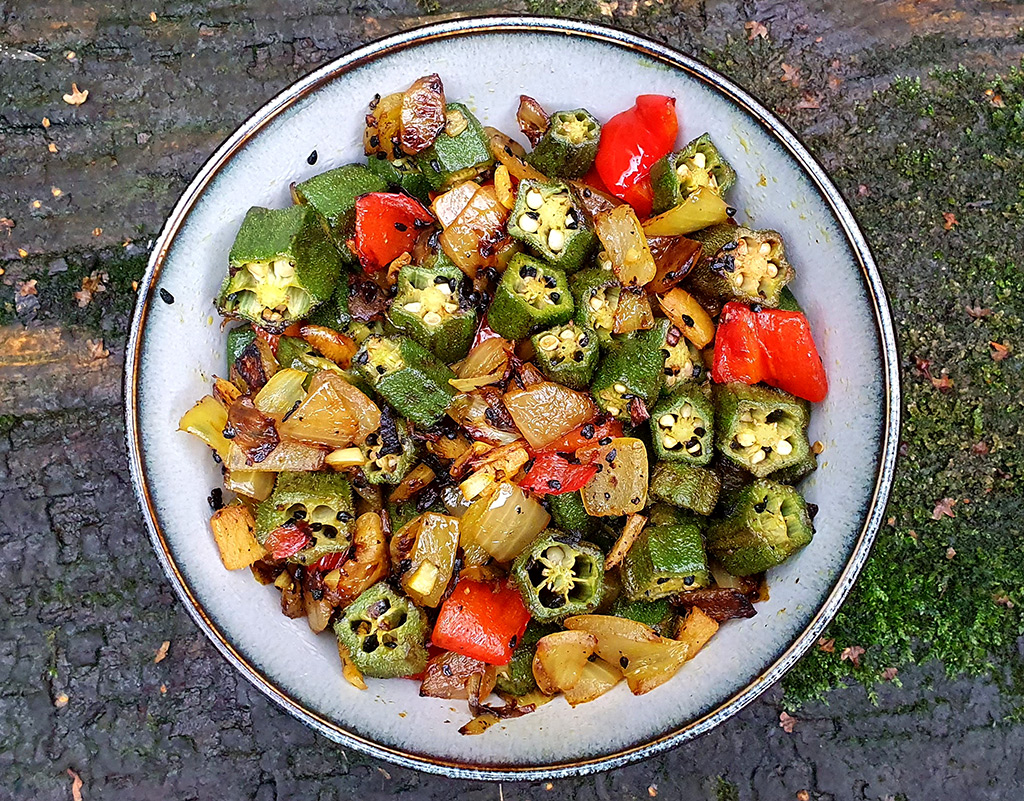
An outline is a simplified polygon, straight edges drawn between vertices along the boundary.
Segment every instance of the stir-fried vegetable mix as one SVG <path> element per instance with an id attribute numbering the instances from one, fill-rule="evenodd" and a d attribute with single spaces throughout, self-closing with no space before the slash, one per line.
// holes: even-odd
<path id="1" fill-rule="evenodd" d="M 675 99 L 650 94 L 603 124 L 584 108 L 546 111 L 537 100 L 522 96 L 516 122 L 534 150 L 479 122 L 467 106 L 447 99 L 440 76 L 430 74 L 400 93 L 374 98 L 365 117 L 365 163 L 338 167 L 294 185 L 290 209 L 250 208 L 236 237 L 217 309 L 242 324 L 228 332 L 227 377 L 181 419 L 181 428 L 209 445 L 235 498 L 222 508 L 220 489 L 211 494 L 213 533 L 226 569 L 249 567 L 259 582 L 277 587 L 284 613 L 336 634 L 344 678 L 365 689 L 364 677 L 418 679 L 424 696 L 467 699 L 475 718 L 463 731 L 476 734 L 498 719 L 524 715 L 559 692 L 574 706 L 595 699 L 623 680 L 638 695 L 667 682 L 728 619 L 750 617 L 766 594 L 764 574 L 812 541 L 814 510 L 792 485 L 817 467 L 807 435 L 810 403 L 824 399 L 828 383 L 807 322 L 787 286 L 795 274 L 780 233 L 739 226 L 725 196 L 738 177 L 707 133 L 678 146 Z M 505 703 L 485 704 L 494 691 Z"/>

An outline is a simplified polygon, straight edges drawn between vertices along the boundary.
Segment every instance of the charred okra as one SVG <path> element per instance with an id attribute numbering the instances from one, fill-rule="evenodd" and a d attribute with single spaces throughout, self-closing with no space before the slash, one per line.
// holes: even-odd
<path id="1" fill-rule="evenodd" d="M 388 189 L 386 181 L 361 164 L 349 164 L 322 173 L 293 186 L 292 195 L 296 203 L 310 206 L 322 218 L 336 246 L 346 262 L 357 263 L 357 258 L 346 243 L 354 235 L 356 199 L 361 195 L 372 192 L 382 192 Z"/>
<path id="2" fill-rule="evenodd" d="M 415 162 L 425 177 L 431 188 L 436 191 L 445 190 L 458 183 L 475 178 L 488 170 L 494 162 L 485 133 L 476 117 L 462 103 L 449 103 L 446 108 L 446 124 L 432 145 L 415 156 Z"/>
<path id="3" fill-rule="evenodd" d="M 657 634 L 667 637 L 671 637 L 676 619 L 676 615 L 670 602 L 664 598 L 652 601 L 648 600 L 631 600 L 624 595 L 617 598 L 610 611 L 611 615 L 642 623 L 654 630 Z"/>
<path id="4" fill-rule="evenodd" d="M 600 604 L 604 573 L 604 555 L 597 547 L 584 541 L 571 545 L 560 540 L 566 536 L 550 528 L 515 559 L 512 569 L 512 577 L 534 619 L 542 623 L 560 620 L 568 616 L 589 613 Z"/>
<path id="5" fill-rule="evenodd" d="M 410 158 L 404 157 L 388 159 L 384 153 L 378 153 L 368 157 L 367 168 L 376 175 L 386 182 L 391 189 L 403 192 L 415 198 L 425 205 L 430 205 L 430 184 L 420 169 Z"/>
<path id="6" fill-rule="evenodd" d="M 397 282 L 398 293 L 391 305 L 390 318 L 395 326 L 409 335 L 445 363 L 451 363 L 466 357 L 477 325 L 477 313 L 465 300 L 465 295 L 458 291 L 465 275 L 445 257 L 439 255 L 432 266 L 406 266 L 400 270 Z"/>
<path id="7" fill-rule="evenodd" d="M 417 454 L 416 444 L 412 437 L 409 424 L 405 419 L 395 417 L 386 406 L 382 409 L 380 430 L 368 435 L 364 444 L 360 449 L 365 460 L 362 469 L 367 481 L 372 484 L 398 484 L 414 465 Z"/>
<path id="8" fill-rule="evenodd" d="M 695 512 L 705 517 L 713 512 L 718 500 L 721 484 L 717 475 L 709 469 L 675 461 L 662 461 L 657 464 L 651 477 L 650 494 L 654 498 Z"/>
<path id="9" fill-rule="evenodd" d="M 624 589 L 630 600 L 656 600 L 676 593 L 708 586 L 710 579 L 701 531 L 698 525 L 691 523 L 672 526 L 650 526 L 644 529 L 625 557 L 620 570 Z"/>
<path id="10" fill-rule="evenodd" d="M 276 537 L 274 532 L 284 527 L 294 528 L 293 536 L 300 537 L 305 534 L 309 541 L 302 549 L 288 557 L 289 561 L 310 566 L 327 554 L 347 551 L 351 544 L 355 526 L 355 519 L 351 486 L 343 475 L 335 473 L 300 473 L 282 472 L 278 476 L 274 492 L 256 508 L 255 533 L 257 540 L 264 545 L 273 542 Z"/>
<path id="11" fill-rule="evenodd" d="M 717 410 L 716 445 L 722 455 L 760 478 L 785 468 L 789 468 L 807 461 L 810 447 L 806 431 L 808 423 L 807 403 L 779 390 L 735 382 L 714 386 L 714 399 Z"/>
<path id="12" fill-rule="evenodd" d="M 533 167 L 550 178 L 576 178 L 585 175 L 594 163 L 599 143 L 601 126 L 596 118 L 585 109 L 554 112 L 550 117 L 548 128 L 526 160 Z"/>
<path id="13" fill-rule="evenodd" d="M 794 488 L 763 479 L 755 482 L 742 491 L 732 513 L 727 519 L 713 525 L 707 533 L 707 547 L 729 573 L 739 576 L 747 576 L 759 573 L 778 565 L 813 539 L 813 528 L 805 501 Z"/>
<path id="14" fill-rule="evenodd" d="M 535 334 L 531 340 L 535 350 L 537 364 L 541 371 L 552 380 L 577 390 L 586 390 L 598 360 L 599 348 L 596 335 L 591 331 L 581 328 L 572 321 Z"/>
<path id="15" fill-rule="evenodd" d="M 690 278 L 691 284 L 705 295 L 722 300 L 736 299 L 771 307 L 779 305 L 782 290 L 794 277 L 795 271 L 786 258 L 783 240 L 778 232 L 767 230 L 756 231 L 742 226 L 719 225 L 694 234 L 693 238 L 701 240 L 706 257 L 693 269 Z"/>
<path id="16" fill-rule="evenodd" d="M 693 382 L 698 382 L 707 375 L 700 349 L 684 336 L 678 327 L 672 325 L 667 329 L 665 341 L 662 348 L 662 353 L 664 357 L 664 366 L 663 370 L 665 378 L 664 391 L 671 391 L 678 386 Z"/>
<path id="17" fill-rule="evenodd" d="M 661 347 L 664 341 L 668 321 L 660 318 L 652 329 L 638 333 L 635 338 L 624 340 L 609 350 L 599 364 L 591 384 L 591 392 L 600 407 L 609 414 L 621 420 L 630 421 L 635 417 L 634 399 L 642 403 L 645 412 L 654 404 L 660 392 L 663 379 L 663 361 Z"/>
<path id="18" fill-rule="evenodd" d="M 558 181 L 547 183 L 525 178 L 520 182 L 514 207 L 509 217 L 508 234 L 514 238 L 520 240 L 551 265 L 569 274 L 578 270 L 597 242 L 596 234 L 592 231 L 583 212 L 576 204 L 568 185 Z"/>
<path id="19" fill-rule="evenodd" d="M 578 491 L 546 496 L 546 500 L 553 524 L 557 528 L 574 536 L 588 537 L 595 529 L 596 521 L 586 511 L 580 493 Z"/>
<path id="20" fill-rule="evenodd" d="M 651 412 L 650 423 L 653 445 L 657 459 L 683 461 L 693 465 L 704 466 L 710 462 L 714 449 L 714 413 L 712 405 L 706 395 L 695 383 L 681 385 L 672 393 L 660 401 Z"/>
<path id="21" fill-rule="evenodd" d="M 706 187 L 721 196 L 735 183 L 736 173 L 720 154 L 707 133 L 687 144 L 683 149 L 662 158 L 651 168 L 651 178 L 654 197 L 653 213 L 661 213 L 681 204 L 701 187 Z"/>
<path id="22" fill-rule="evenodd" d="M 568 322 L 572 317 L 573 303 L 565 275 L 562 271 L 523 254 L 518 254 L 512 258 L 497 287 L 488 314 L 488 322 L 492 329 L 504 338 L 512 340 L 523 339 L 539 329 Z"/>
<path id="23" fill-rule="evenodd" d="M 229 271 L 216 302 L 222 314 L 242 318 L 275 334 L 292 323 L 305 318 L 319 305 L 328 300 L 335 288 L 341 269 L 341 260 L 313 210 L 304 206 L 293 206 L 286 209 L 274 210 L 253 206 L 246 214 L 229 254 Z"/>
<path id="24" fill-rule="evenodd" d="M 346 608 L 344 614 L 334 625 L 335 634 L 349 652 L 353 662 L 364 675 L 376 678 L 393 678 L 418 674 L 425 669 L 428 658 L 426 640 L 428 624 L 423 612 L 407 598 L 398 596 L 385 582 L 379 582 L 368 589 Z"/>
<path id="25" fill-rule="evenodd" d="M 376 393 L 402 415 L 417 425 L 431 427 L 441 420 L 456 393 L 449 381 L 455 377 L 454 373 L 417 342 L 405 336 L 373 336 L 367 338 L 353 360 L 359 371 L 371 385 Z"/>

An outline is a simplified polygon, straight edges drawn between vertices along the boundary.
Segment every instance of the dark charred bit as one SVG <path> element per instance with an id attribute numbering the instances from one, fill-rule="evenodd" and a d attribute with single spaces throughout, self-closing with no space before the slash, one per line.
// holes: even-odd
<path id="1" fill-rule="evenodd" d="M 629 403 L 628 409 L 629 411 L 632 425 L 637 426 L 645 422 L 650 418 L 650 414 L 644 401 L 640 398 L 634 397 Z"/>
<path id="2" fill-rule="evenodd" d="M 682 333 L 680 329 L 674 326 L 670 327 L 666 336 L 666 344 L 673 348 L 676 344 L 677 345 L 682 335 Z"/>
<path id="3" fill-rule="evenodd" d="M 421 514 L 426 511 L 437 502 L 439 495 L 438 491 L 433 485 L 429 485 L 420 491 L 416 498 L 415 505 L 416 511 Z"/>
<path id="4" fill-rule="evenodd" d="M 223 492 L 221 488 L 217 487 L 212 489 L 210 494 L 207 499 L 210 506 L 214 511 L 217 511 L 224 507 L 223 498 Z"/>
<path id="5" fill-rule="evenodd" d="M 380 426 L 379 432 L 381 445 L 379 449 L 379 456 L 402 453 L 402 445 L 397 428 L 394 412 L 388 405 L 384 404 L 381 409 Z"/>

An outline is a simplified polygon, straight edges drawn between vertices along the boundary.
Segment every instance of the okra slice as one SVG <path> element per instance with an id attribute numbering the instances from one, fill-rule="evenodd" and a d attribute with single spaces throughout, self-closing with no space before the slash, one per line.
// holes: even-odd
<path id="1" fill-rule="evenodd" d="M 817 458 L 812 449 L 809 448 L 805 458 L 789 467 L 781 468 L 772 473 L 772 480 L 784 484 L 796 485 L 817 469 Z"/>
<path id="2" fill-rule="evenodd" d="M 789 468 L 807 460 L 810 447 L 806 431 L 809 417 L 807 404 L 791 395 L 776 389 L 733 382 L 714 386 L 714 400 L 717 411 L 716 434 L 716 445 L 723 456 L 749 471 L 756 477 L 762 478 L 784 468 Z"/>
<path id="3" fill-rule="evenodd" d="M 568 543 L 563 533 L 549 529 L 515 559 L 511 574 L 532 617 L 541 623 L 554 622 L 572 615 L 585 614 L 597 608 L 601 599 L 604 575 L 604 554 L 595 546 L 586 542 Z"/>
<path id="4" fill-rule="evenodd" d="M 427 620 L 423 612 L 407 598 L 398 596 L 383 580 L 369 588 L 347 607 L 343 615 L 334 625 L 334 631 L 340 642 L 348 649 L 352 660 L 364 675 L 376 678 L 393 678 L 418 674 L 425 669 L 428 658 L 426 644 Z"/>
<path id="5" fill-rule="evenodd" d="M 397 295 L 391 305 L 389 315 L 393 324 L 429 350 L 443 362 L 451 363 L 466 357 L 477 325 L 477 313 L 459 290 L 465 275 L 445 257 L 440 256 L 433 260 L 433 266 L 406 266 L 400 270 L 397 281 Z"/>
<path id="6" fill-rule="evenodd" d="M 462 103 L 449 103 L 446 107 L 446 125 L 433 144 L 414 157 L 416 163 L 432 189 L 436 191 L 444 190 L 458 183 L 481 175 L 493 166 L 494 161 L 483 129 L 476 117 Z"/>
<path id="7" fill-rule="evenodd" d="M 569 274 L 578 270 L 594 248 L 597 238 L 583 212 L 577 205 L 568 185 L 559 181 L 547 183 L 525 178 L 519 184 L 515 205 L 509 217 L 508 235 L 523 242 L 547 262 Z"/>
<path id="8" fill-rule="evenodd" d="M 726 519 L 711 526 L 707 533 L 707 547 L 710 553 L 719 560 L 727 571 L 737 576 L 750 576 L 779 565 L 798 550 L 812 541 L 814 531 L 805 501 L 793 487 L 762 479 L 748 486 L 741 494 L 731 515 Z"/>
<path id="9" fill-rule="evenodd" d="M 332 295 L 341 270 L 341 259 L 313 210 L 304 206 L 293 206 L 286 209 L 267 209 L 254 206 L 247 212 L 229 254 L 229 271 L 216 302 L 221 314 L 242 318 L 273 333 L 279 332 L 292 323 L 302 319 Z"/>
<path id="10" fill-rule="evenodd" d="M 644 411 L 648 410 L 658 398 L 663 383 L 663 360 L 661 348 L 669 321 L 660 318 L 652 329 L 640 332 L 633 338 L 622 341 L 607 352 L 600 362 L 591 383 L 591 393 L 603 411 L 621 420 L 631 422 L 634 416 L 631 411 L 634 400 L 638 400 L 644 405 Z"/>
<path id="11" fill-rule="evenodd" d="M 699 466 L 707 465 L 711 460 L 714 450 L 714 410 L 710 401 L 698 385 L 690 383 L 681 385 L 672 393 L 660 401 L 651 412 L 649 423 L 652 434 L 652 442 L 656 456 L 660 460 L 673 460 Z"/>
<path id="12" fill-rule="evenodd" d="M 614 322 L 622 286 L 611 269 L 611 265 L 608 261 L 607 269 L 600 266 L 584 269 L 572 276 L 570 284 L 575 306 L 575 321 L 581 328 L 594 331 L 601 347 L 607 347 L 617 340 L 613 334 Z"/>
<path id="13" fill-rule="evenodd" d="M 564 272 L 524 254 L 518 254 L 512 258 L 497 287 L 488 314 L 488 322 L 492 329 L 504 338 L 512 340 L 523 339 L 539 329 L 565 323 L 571 319 L 573 312 L 573 302 Z"/>
<path id="14" fill-rule="evenodd" d="M 662 461 L 657 464 L 651 476 L 650 493 L 653 498 L 693 511 L 706 517 L 712 513 L 717 503 L 721 486 L 720 480 L 714 472 L 706 468 L 675 461 Z"/>
<path id="15" fill-rule="evenodd" d="M 706 258 L 695 267 L 690 276 L 691 284 L 706 296 L 723 300 L 736 299 L 771 307 L 778 306 L 782 289 L 795 277 L 795 271 L 786 259 L 784 244 L 780 234 L 772 230 L 754 230 L 741 226 L 720 225 L 692 234 L 693 238 L 702 242 Z"/>
<path id="16" fill-rule="evenodd" d="M 707 133 L 689 142 L 683 149 L 662 158 L 652 167 L 651 178 L 654 197 L 653 209 L 655 214 L 663 212 L 681 204 L 701 187 L 706 187 L 721 196 L 735 183 L 736 173 L 720 154 Z"/>
<path id="17" fill-rule="evenodd" d="M 588 386 L 599 357 L 599 348 L 596 335 L 572 322 L 569 322 L 532 335 L 532 343 L 536 352 L 536 361 L 542 372 L 552 380 L 577 390 L 586 390 Z"/>
<path id="18" fill-rule="evenodd" d="M 566 111 L 557 111 L 550 116 L 548 128 L 526 159 L 531 166 L 550 178 L 576 178 L 585 175 L 593 165 L 599 144 L 601 126 L 597 119 L 585 109 L 580 108 Z"/>
<path id="19" fill-rule="evenodd" d="M 398 484 L 412 468 L 417 458 L 417 447 L 407 420 L 394 416 L 386 405 L 381 411 L 381 423 L 379 431 L 369 434 L 360 449 L 365 460 L 362 470 L 369 484 Z"/>
<path id="20" fill-rule="evenodd" d="M 349 311 L 349 301 L 350 287 L 349 276 L 346 272 L 342 272 L 334 291 L 329 299 L 307 317 L 308 322 L 317 325 L 321 325 L 339 332 L 344 331 L 353 320 Z"/>
<path id="21" fill-rule="evenodd" d="M 295 203 L 310 206 L 321 217 L 344 260 L 349 263 L 357 263 L 357 258 L 346 243 L 354 236 L 355 216 L 355 200 L 365 193 L 388 191 L 387 182 L 361 164 L 348 164 L 322 173 L 293 186 L 291 191 Z"/>
<path id="22" fill-rule="evenodd" d="M 252 343 L 256 337 L 255 332 L 251 325 L 247 324 L 228 331 L 226 348 L 227 356 L 227 365 L 229 373 L 238 358 Z"/>
<path id="23" fill-rule="evenodd" d="M 353 360 L 359 372 L 370 384 L 376 393 L 400 414 L 417 425 L 429 428 L 437 424 L 444 415 L 456 393 L 449 381 L 456 377 L 448 366 L 440 362 L 421 345 L 409 337 L 371 335 L 366 339 Z"/>
<path id="24" fill-rule="evenodd" d="M 624 590 L 631 600 L 656 600 L 676 593 L 708 586 L 711 582 L 700 526 L 691 523 L 674 526 L 647 526 L 626 554 L 620 569 Z"/>
<path id="25" fill-rule="evenodd" d="M 701 381 L 707 374 L 700 349 L 683 335 L 682 331 L 675 325 L 670 325 L 667 330 L 662 352 L 664 359 L 664 389 L 667 393 L 682 385 Z"/>
<path id="26" fill-rule="evenodd" d="M 645 513 L 648 518 L 648 526 L 673 526 L 693 523 L 698 525 L 702 524 L 703 518 L 687 509 L 682 509 L 664 502 L 656 502 L 649 507 Z"/>
<path id="27" fill-rule="evenodd" d="M 519 642 L 515 647 L 511 660 L 508 664 L 497 669 L 495 687 L 498 691 L 515 696 L 525 695 L 537 688 L 532 669 L 532 664 L 539 640 L 548 634 L 560 629 L 552 624 L 542 624 L 532 619 Z"/>
<path id="28" fill-rule="evenodd" d="M 586 512 L 580 492 L 573 492 L 546 496 L 545 500 L 554 526 L 563 531 L 574 536 L 587 537 L 594 531 L 597 521 Z"/>
<path id="29" fill-rule="evenodd" d="M 610 610 L 611 615 L 642 623 L 654 630 L 657 634 L 667 637 L 671 636 L 676 617 L 673 607 L 667 599 L 663 598 L 656 600 L 630 600 L 627 596 L 623 595 L 618 597 Z"/>
<path id="30" fill-rule="evenodd" d="M 367 161 L 367 168 L 376 175 L 385 181 L 390 188 L 403 192 L 415 198 L 425 205 L 430 206 L 430 183 L 416 164 L 409 158 L 405 157 L 390 159 L 383 153 L 378 153 L 369 157 Z"/>
<path id="31" fill-rule="evenodd" d="M 312 565 L 325 555 L 347 551 L 351 545 L 355 522 L 352 489 L 345 477 L 338 473 L 282 472 L 278 476 L 273 493 L 256 507 L 255 532 L 257 540 L 263 545 L 274 530 L 288 524 L 303 521 L 311 537 L 311 543 L 287 560 L 305 565 Z"/>
<path id="32" fill-rule="evenodd" d="M 793 311 L 803 313 L 803 309 L 788 286 L 781 291 L 777 308 L 787 311 Z"/>
<path id="33" fill-rule="evenodd" d="M 336 363 L 316 354 L 315 350 L 302 338 L 282 335 L 278 341 L 276 356 L 277 360 L 281 367 L 301 370 L 312 375 L 324 370 L 331 370 L 335 372 L 343 372 Z"/>

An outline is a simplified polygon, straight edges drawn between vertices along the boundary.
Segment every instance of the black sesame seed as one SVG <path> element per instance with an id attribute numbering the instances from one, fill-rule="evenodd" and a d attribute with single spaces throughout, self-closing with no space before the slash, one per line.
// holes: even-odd
<path id="1" fill-rule="evenodd" d="M 396 221 L 394 224 L 395 229 L 400 232 L 404 232 L 408 230 L 408 226 L 401 222 Z"/>
<path id="2" fill-rule="evenodd" d="M 622 656 L 619 661 L 619 663 L 622 669 L 627 669 L 629 665 L 629 660 L 626 656 Z"/>
<path id="3" fill-rule="evenodd" d="M 591 439 L 595 434 L 595 427 L 591 424 L 587 423 L 581 430 L 581 435 L 586 439 Z"/>
<path id="4" fill-rule="evenodd" d="M 755 512 L 759 514 L 764 513 L 767 508 L 768 499 L 767 496 L 760 502 L 753 507 Z"/>
<path id="5" fill-rule="evenodd" d="M 318 159 L 318 155 L 317 150 L 314 149 L 308 156 L 306 160 L 308 165 L 315 165 Z"/>
<path id="6" fill-rule="evenodd" d="M 386 368 L 382 365 L 377 365 L 376 368 L 377 372 L 382 375 L 386 372 Z"/>
<path id="7" fill-rule="evenodd" d="M 160 288 L 159 293 L 160 297 L 166 304 L 170 305 L 174 303 L 175 299 L 173 295 L 168 291 L 164 288 Z"/>
<path id="8" fill-rule="evenodd" d="M 609 466 L 613 464 L 617 455 L 617 449 L 613 449 L 606 454 L 605 459 L 609 464 Z"/>
<path id="9" fill-rule="evenodd" d="M 733 207 L 727 207 L 726 211 L 728 216 L 730 217 L 734 217 L 737 213 L 737 209 Z"/>
<path id="10" fill-rule="evenodd" d="M 612 438 L 610 437 L 605 437 L 598 440 L 598 444 L 601 445 L 605 445 L 609 444 L 612 440 Z"/>
<path id="11" fill-rule="evenodd" d="M 556 479 L 552 479 L 547 482 L 547 486 L 552 489 L 557 490 L 561 489 L 562 483 Z"/>
<path id="12" fill-rule="evenodd" d="M 207 500 L 211 508 L 216 511 L 223 507 L 223 494 L 221 488 L 213 488 Z"/>
<path id="13" fill-rule="evenodd" d="M 361 365 L 367 363 L 368 359 L 368 354 L 365 350 L 361 352 L 356 354 L 354 358 L 354 362 Z"/>
<path id="14" fill-rule="evenodd" d="M 691 576 L 686 576 L 683 580 L 685 586 L 690 586 L 695 582 L 695 577 Z"/>
<path id="15" fill-rule="evenodd" d="M 306 511 L 302 509 L 297 509 L 291 516 L 296 520 L 301 520 L 305 519 L 306 515 Z"/>
<path id="16" fill-rule="evenodd" d="M 515 635 L 513 635 L 510 640 L 509 643 L 509 648 L 514 650 L 516 646 L 518 641 L 518 637 Z"/>
<path id="17" fill-rule="evenodd" d="M 694 327 L 694 321 L 692 317 L 688 315 L 685 314 L 681 315 L 681 319 L 687 327 Z"/>
<path id="18" fill-rule="evenodd" d="M 519 273 L 521 277 L 525 278 L 537 276 L 537 270 L 535 266 L 529 265 L 525 265 L 520 268 Z"/>
<path id="19" fill-rule="evenodd" d="M 581 351 L 576 351 L 573 355 L 573 360 L 577 362 L 581 362 L 584 358 L 584 353 Z"/>
<path id="20" fill-rule="evenodd" d="M 561 294 L 558 292 L 554 292 L 549 295 L 551 301 L 556 304 L 560 302 Z"/>

